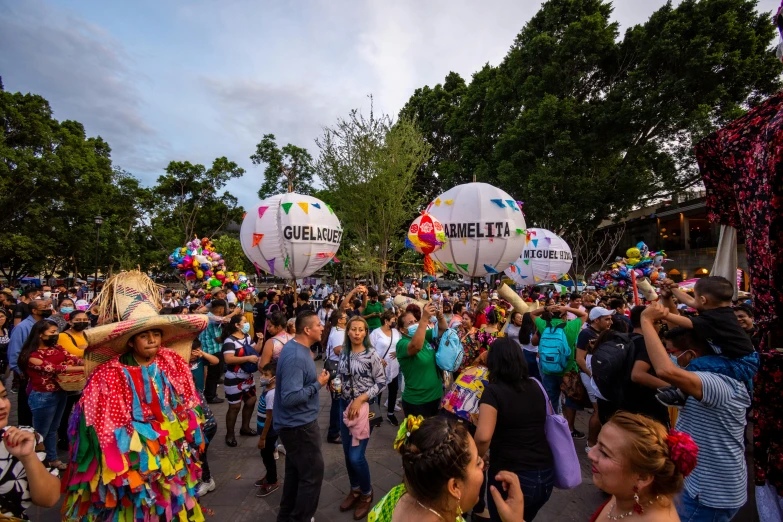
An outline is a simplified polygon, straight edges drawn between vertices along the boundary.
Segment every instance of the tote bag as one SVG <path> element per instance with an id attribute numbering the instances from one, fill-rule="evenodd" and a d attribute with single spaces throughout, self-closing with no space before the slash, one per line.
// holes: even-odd
<path id="1" fill-rule="evenodd" d="M 544 387 L 538 380 L 532 379 L 539 385 L 547 405 L 547 413 L 545 425 L 545 434 L 553 456 L 554 470 L 554 486 L 559 489 L 571 489 L 580 485 L 582 480 L 580 466 L 569 427 L 566 420 L 563 416 L 555 414 Z"/>

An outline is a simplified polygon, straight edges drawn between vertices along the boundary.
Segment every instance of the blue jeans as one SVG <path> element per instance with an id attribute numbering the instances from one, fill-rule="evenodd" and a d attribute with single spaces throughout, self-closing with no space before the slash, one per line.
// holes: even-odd
<path id="1" fill-rule="evenodd" d="M 562 413 L 561 398 L 561 391 L 560 387 L 562 382 L 562 376 L 542 374 L 542 383 L 555 413 L 560 414 Z"/>
<path id="2" fill-rule="evenodd" d="M 698 498 L 694 498 L 689 495 L 687 491 L 683 490 L 681 497 L 675 504 L 677 512 L 680 518 L 681 522 L 729 522 L 738 512 L 740 508 L 722 509 L 709 507 L 699 503 Z M 527 505 L 525 510 L 527 515 Z"/>
<path id="3" fill-rule="evenodd" d="M 64 412 L 67 400 L 67 395 L 65 391 L 49 392 L 44 392 L 32 391 L 28 397 L 28 401 L 33 417 L 33 428 L 40 434 L 43 439 L 47 460 L 50 462 L 59 460 L 57 454 L 57 430 L 61 419 Z"/>
<path id="4" fill-rule="evenodd" d="M 370 438 L 362 440 L 358 446 L 352 446 L 352 438 L 349 430 L 342 420 L 344 411 L 346 410 L 350 402 L 341 398 L 339 411 L 340 413 L 340 433 L 345 456 L 345 460 L 349 478 L 350 486 L 352 490 L 359 490 L 361 494 L 368 495 L 372 493 L 372 486 L 369 465 L 364 454 Z"/>
<path id="5" fill-rule="evenodd" d="M 532 521 L 538 512 L 550 498 L 554 485 L 554 472 L 552 468 L 547 469 L 517 473 L 524 498 L 524 517 L 527 522 Z M 494 478 L 499 471 L 490 469 L 488 479 L 488 485 L 493 487 L 493 484 L 505 500 L 508 496 L 507 492 L 504 492 L 501 483 Z M 487 496 L 491 522 L 501 522 L 494 500 L 491 494 Z"/>
<path id="6" fill-rule="evenodd" d="M 534 378 L 541 381 L 541 375 L 539 369 L 538 360 L 536 356 L 536 353 L 525 350 L 523 350 L 523 354 L 528 366 L 529 377 Z"/>

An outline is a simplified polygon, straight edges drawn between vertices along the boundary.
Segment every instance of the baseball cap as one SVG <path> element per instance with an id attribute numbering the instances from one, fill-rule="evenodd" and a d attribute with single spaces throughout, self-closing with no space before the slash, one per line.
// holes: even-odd
<path id="1" fill-rule="evenodd" d="M 602 307 L 597 306 L 592 308 L 589 314 L 589 321 L 593 321 L 601 317 L 610 316 L 615 314 L 615 310 L 609 310 Z"/>

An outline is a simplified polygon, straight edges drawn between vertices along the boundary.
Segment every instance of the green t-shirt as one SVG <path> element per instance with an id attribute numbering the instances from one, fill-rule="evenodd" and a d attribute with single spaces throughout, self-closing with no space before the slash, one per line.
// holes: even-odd
<path id="1" fill-rule="evenodd" d="M 576 348 L 576 342 L 584 323 L 579 319 L 575 319 L 566 322 L 566 325 L 564 329 L 568 343 L 571 349 L 571 353 L 568 364 L 565 371 L 561 374 L 552 374 L 555 375 L 563 375 L 571 371 L 578 371 L 578 366 L 575 360 Z M 542 335 L 547 326 L 547 322 L 538 316 L 535 320 L 535 324 L 539 333 Z M 555 318 L 551 322 L 552 326 L 556 326 L 564 322 L 563 320 Z"/>
<path id="2" fill-rule="evenodd" d="M 423 348 L 413 357 L 408 356 L 408 348 L 411 338 L 403 335 L 396 347 L 397 358 L 405 380 L 405 387 L 401 399 L 410 404 L 418 405 L 442 399 L 443 391 L 442 383 L 439 376 L 435 360 L 436 352 L 431 346 L 433 330 L 429 329 L 425 335 L 425 342 Z"/>
<path id="3" fill-rule="evenodd" d="M 375 313 L 381 314 L 384 312 L 384 308 L 383 304 L 379 301 L 373 303 L 368 301 L 363 314 L 364 316 Z M 368 318 L 365 317 L 369 328 L 373 330 L 382 326 L 380 317 L 376 317 Z"/>

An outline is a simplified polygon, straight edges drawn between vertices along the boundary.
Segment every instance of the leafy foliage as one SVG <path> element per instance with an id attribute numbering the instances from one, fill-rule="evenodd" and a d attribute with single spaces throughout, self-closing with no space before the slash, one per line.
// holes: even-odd
<path id="1" fill-rule="evenodd" d="M 266 134 L 256 148 L 256 152 L 250 157 L 254 165 L 263 163 L 267 165 L 264 171 L 265 180 L 258 192 L 259 198 L 263 200 L 273 195 L 293 191 L 302 194 L 311 194 L 313 190 L 312 184 L 315 170 L 312 158 L 306 149 L 289 144 L 281 148 L 277 146 L 274 134 Z"/>

